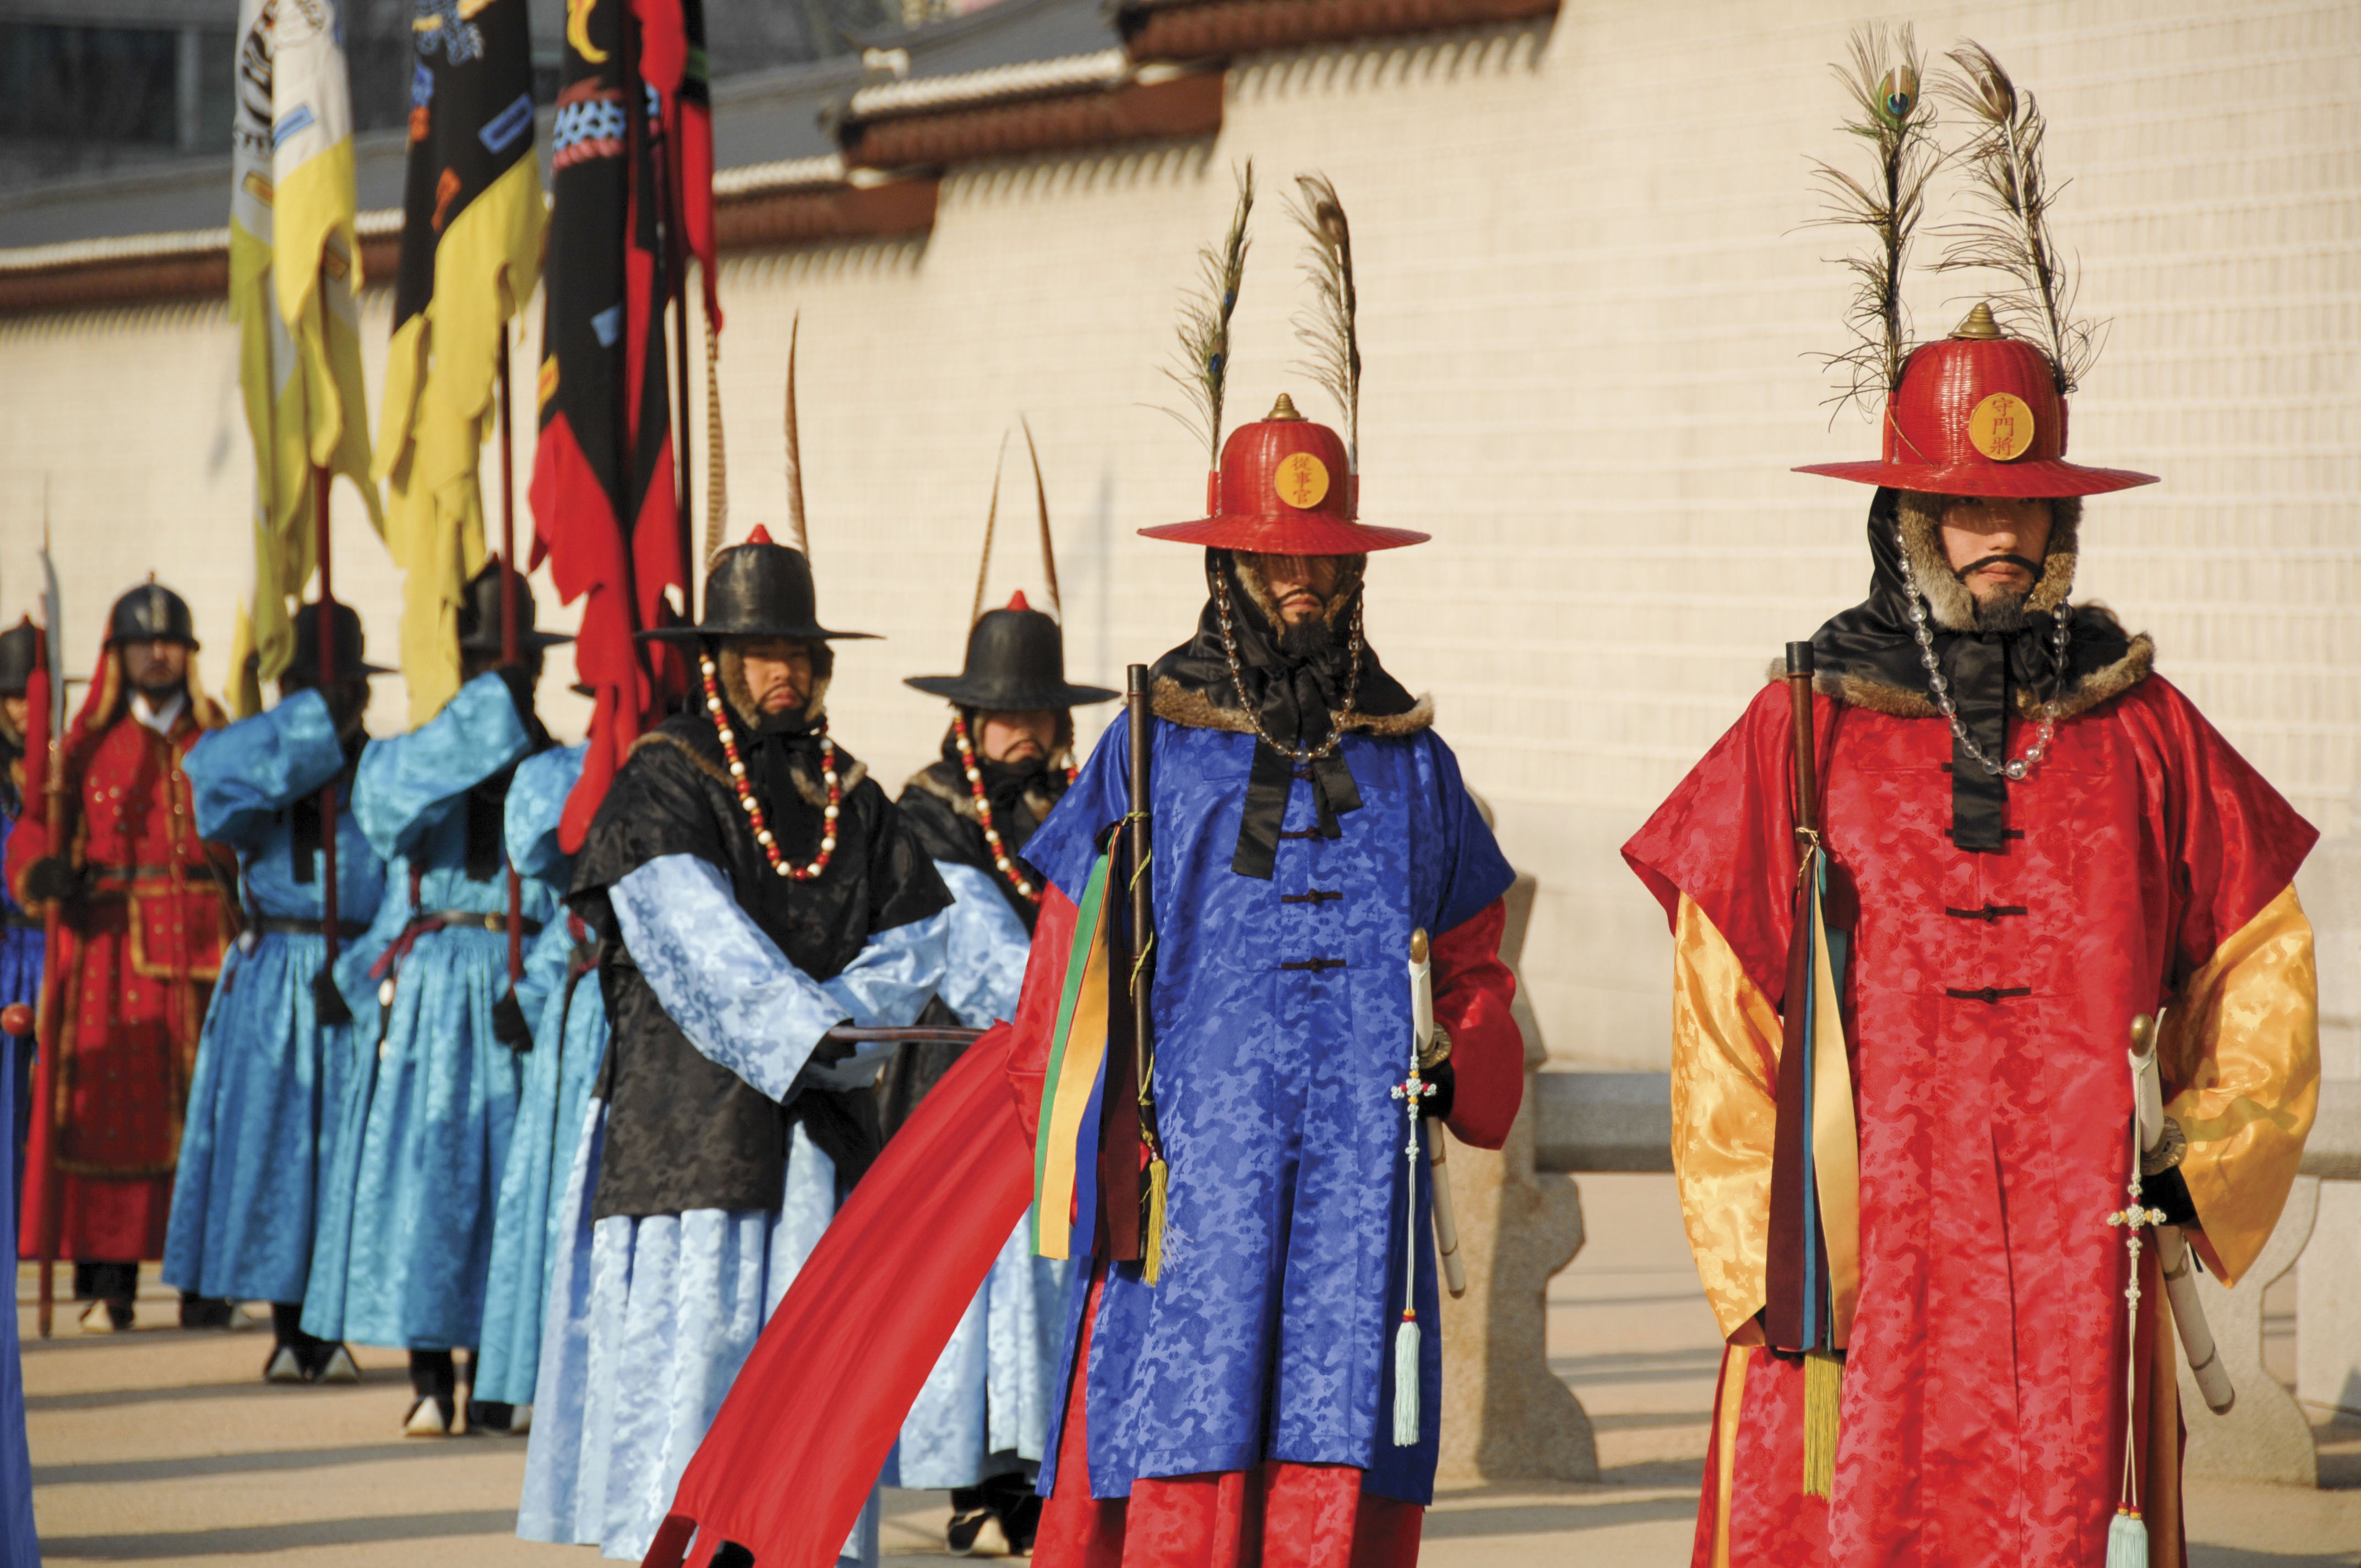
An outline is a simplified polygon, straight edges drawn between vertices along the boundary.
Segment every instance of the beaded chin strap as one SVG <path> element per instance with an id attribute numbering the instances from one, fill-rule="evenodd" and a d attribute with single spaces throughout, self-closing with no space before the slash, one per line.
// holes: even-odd
<path id="1" fill-rule="evenodd" d="M 829 864 L 836 846 L 841 794 L 836 751 L 823 718 L 818 731 L 822 750 L 822 772 L 827 799 L 819 853 L 807 866 L 795 866 L 784 858 L 769 828 L 737 748 L 737 739 L 719 690 L 716 666 L 709 654 L 700 653 L 699 660 L 707 707 L 728 762 L 728 768 L 740 806 L 746 814 L 774 872 L 798 882 L 817 879 Z"/>
<path id="2" fill-rule="evenodd" d="M 952 707 L 954 738 L 972 797 L 977 808 L 982 828 L 996 868 L 1024 899 L 1038 903 L 1041 894 L 1029 880 L 1020 874 L 995 826 L 987 792 L 982 783 L 982 773 L 972 744 L 963 713 L 955 703 Z M 1075 782 L 1079 770 L 1070 762 L 1064 770 L 1069 785 Z"/>
<path id="3" fill-rule="evenodd" d="M 1355 712 L 1363 645 L 1363 605 L 1356 599 L 1354 606 L 1349 646 L 1350 672 L 1344 707 L 1332 715 L 1332 733 L 1326 741 L 1314 750 L 1282 743 L 1268 733 L 1246 692 L 1233 630 L 1231 605 L 1225 579 L 1215 576 L 1215 596 L 1228 671 L 1241 707 L 1260 741 L 1290 759 L 1299 769 L 1332 754 L 1341 744 L 1346 722 Z"/>
<path id="4" fill-rule="evenodd" d="M 1894 534 L 1914 634 L 1933 698 L 1961 748 L 1990 774 L 2021 782 L 2044 755 L 2055 731 L 2059 707 L 2054 697 L 2037 710 L 2039 724 L 2036 738 L 2021 757 L 2003 762 L 1994 761 L 1974 740 L 1959 717 L 1934 649 L 1927 604 L 1916 581 L 1902 533 L 1897 526 Z M 2053 655 L 2063 685 L 2071 605 L 2061 601 L 2054 613 Z"/>

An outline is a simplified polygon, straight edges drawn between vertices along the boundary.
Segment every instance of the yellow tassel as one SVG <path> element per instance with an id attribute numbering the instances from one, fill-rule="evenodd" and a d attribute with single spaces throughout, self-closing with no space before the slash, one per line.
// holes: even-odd
<path id="1" fill-rule="evenodd" d="M 1151 1286 L 1158 1282 L 1162 1265 L 1163 1252 L 1163 1234 L 1167 1206 L 1168 1166 L 1160 1155 L 1151 1156 L 1148 1169 L 1148 1211 L 1143 1246 L 1143 1277 Z"/>
<path id="2" fill-rule="evenodd" d="M 1826 1497 L 1830 1496 L 1840 1421 L 1839 1417 L 1843 1359 L 1838 1354 L 1811 1351 L 1805 1354 L 1805 1386 L 1803 1483 L 1804 1495 Z"/>

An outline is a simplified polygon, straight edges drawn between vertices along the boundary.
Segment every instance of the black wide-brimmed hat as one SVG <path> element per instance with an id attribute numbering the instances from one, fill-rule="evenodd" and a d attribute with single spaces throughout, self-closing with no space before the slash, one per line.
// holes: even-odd
<path id="1" fill-rule="evenodd" d="M 175 592 L 155 582 L 151 575 L 149 581 L 119 598 L 110 611 L 106 643 L 110 647 L 122 642 L 160 641 L 181 642 L 192 649 L 199 646 L 193 629 L 192 614 L 186 601 Z"/>
<path id="2" fill-rule="evenodd" d="M 814 578 L 804 553 L 777 543 L 758 525 L 745 543 L 719 553 L 706 579 L 701 619 L 697 625 L 666 627 L 639 633 L 651 640 L 683 641 L 703 638 L 787 638 L 812 641 L 871 639 L 876 634 L 828 629 L 818 623 Z"/>
<path id="3" fill-rule="evenodd" d="M 395 673 L 365 661 L 362 626 L 357 611 L 340 601 L 334 606 L 334 655 L 337 680 Z M 313 602 L 300 607 L 294 620 L 294 652 L 282 680 L 292 676 L 306 684 L 317 682 L 320 659 L 318 626 L 320 605 Z"/>
<path id="4" fill-rule="evenodd" d="M 467 586 L 466 596 L 457 616 L 457 644 L 462 652 L 498 655 L 503 652 L 504 592 L 501 560 L 496 553 Z M 535 631 L 536 608 L 529 579 L 520 573 L 517 587 L 519 622 L 517 643 L 520 653 L 530 653 L 575 641 L 572 635 Z"/>
<path id="5" fill-rule="evenodd" d="M 905 685 L 970 708 L 1004 711 L 1060 709 L 1108 701 L 1120 694 L 1109 688 L 1069 684 L 1064 674 L 1061 628 L 1050 615 L 1031 609 L 1020 590 L 1005 609 L 984 612 L 975 622 L 969 635 L 964 669 L 960 675 L 906 677 Z"/>
<path id="6" fill-rule="evenodd" d="M 40 630 L 27 616 L 16 626 L 0 634 L 0 696 L 22 696 L 27 694 L 41 636 Z"/>

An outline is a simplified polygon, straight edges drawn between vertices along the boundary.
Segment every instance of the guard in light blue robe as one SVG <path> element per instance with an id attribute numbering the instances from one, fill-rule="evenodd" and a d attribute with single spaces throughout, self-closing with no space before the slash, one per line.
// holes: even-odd
<path id="1" fill-rule="evenodd" d="M 909 1025 L 941 982 L 948 893 L 876 784 L 830 737 L 819 705 L 831 662 L 803 554 L 760 539 L 722 553 L 708 579 L 698 650 L 708 698 L 645 737 L 616 776 L 577 860 L 570 902 L 605 945 L 599 973 L 613 1026 L 606 1065 L 568 1176 L 542 1346 L 519 1533 L 522 1539 L 597 1545 L 609 1558 L 638 1560 L 648 1551 L 686 1466 L 766 1321 L 879 1144 L 870 1087 L 884 1047 L 846 1052 L 822 1039 L 833 1026 Z M 874 1498 L 844 1545 L 844 1557 L 873 1563 L 877 1539 Z M 758 653 L 770 672 L 758 697 L 744 674 Z"/>
<path id="2" fill-rule="evenodd" d="M 558 1205 L 608 1042 L 607 1013 L 596 973 L 596 948 L 580 918 L 568 914 L 544 929 L 531 948 L 516 994 L 533 1022 L 533 1048 L 526 1059 L 523 1088 L 497 1203 L 491 1261 L 475 1387 L 478 1403 L 531 1407 Z M 579 776 L 587 746 L 544 751 L 520 766 L 509 796 L 506 825 L 510 857 L 521 872 L 563 891 L 572 861 L 558 845 L 558 824 L 566 799 Z M 518 1418 L 508 1428 L 520 1433 L 526 1422 Z"/>
<path id="3" fill-rule="evenodd" d="M 368 689 L 357 668 L 339 683 L 339 712 L 303 674 L 316 674 L 316 653 L 299 646 L 290 691 L 276 707 L 203 737 L 184 761 L 199 835 L 238 851 L 246 929 L 225 959 L 198 1046 L 164 1254 L 164 1281 L 202 1297 L 272 1302 L 276 1342 L 263 1374 L 271 1382 L 353 1381 L 358 1375 L 338 1343 L 302 1336 L 299 1320 L 309 1277 L 322 1173 L 335 1168 L 335 1129 L 367 1030 L 358 1030 L 327 971 L 320 791 L 335 780 L 338 943 L 347 947 L 365 935 L 385 893 L 385 865 L 351 812 L 352 768 L 367 739 L 358 725 Z M 357 664 L 360 631 L 355 616 L 349 640 Z"/>
<path id="4" fill-rule="evenodd" d="M 906 685 L 950 701 L 954 711 L 938 759 L 907 781 L 896 806 L 952 894 L 946 972 L 928 1020 L 980 1028 L 1015 1018 L 1040 896 L 1039 878 L 1020 860 L 1024 847 L 1070 786 L 1073 707 L 1112 700 L 1115 691 L 1066 681 L 1060 626 L 1017 594 L 1006 608 L 984 612 L 971 629 L 963 671 L 957 676 L 912 676 Z M 945 1537 L 955 1555 L 1030 1552 L 1041 1508 L 1033 1487 L 1061 1387 L 1062 1308 L 1072 1264 L 1034 1255 L 1025 1221 L 1009 1236 L 906 1418 L 885 1482 L 895 1486 L 950 1489 L 952 1511 Z M 889 1137 L 961 1050 L 917 1041 L 900 1047 L 881 1086 Z"/>
<path id="5" fill-rule="evenodd" d="M 495 1035 L 495 1011 L 508 995 L 508 896 L 502 850 L 503 806 L 511 770 L 534 750 L 541 727 L 498 672 L 471 678 L 443 710 L 411 734 L 373 741 L 363 755 L 354 793 L 354 813 L 371 843 L 390 862 L 390 893 L 370 934 L 340 971 L 348 996 L 369 999 L 361 1015 L 377 1020 L 377 1049 L 364 1052 L 345 1102 L 338 1167 L 320 1227 L 302 1327 L 314 1335 L 410 1349 L 415 1397 L 404 1431 L 431 1436 L 456 1426 L 466 1399 L 451 1354 L 479 1343 L 497 1196 L 523 1077 L 518 1052 Z M 558 916 L 556 897 L 545 883 L 527 878 L 522 888 L 523 931 L 530 939 Z"/>

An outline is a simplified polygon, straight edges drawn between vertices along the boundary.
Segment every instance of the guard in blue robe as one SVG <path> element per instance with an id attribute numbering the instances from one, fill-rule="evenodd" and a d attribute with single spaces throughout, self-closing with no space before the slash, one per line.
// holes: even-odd
<path id="1" fill-rule="evenodd" d="M 24 785 L 27 689 L 41 631 L 27 619 L 0 635 L 0 850 L 25 810 Z M 0 1008 L 16 1003 L 38 1006 L 43 955 L 43 921 L 21 906 L 11 891 L 0 878 Z M 29 1117 L 35 1037 L 31 1034 L 0 1042 L 0 1072 L 14 1075 L 14 1111 L 4 1124 L 11 1135 L 13 1191 L 21 1192 Z M 13 1201 L 6 1212 L 6 1233 L 13 1249 L 16 1212 Z"/>
<path id="2" fill-rule="evenodd" d="M 896 804 L 957 901 L 950 913 L 947 970 L 929 1016 L 979 1029 L 1015 1017 L 1040 896 L 1040 877 L 1017 857 L 1072 781 L 1072 707 L 1112 700 L 1115 691 L 1065 681 L 1060 625 L 1017 594 L 1006 609 L 984 612 L 972 626 L 961 675 L 911 677 L 906 684 L 954 705 L 939 759 L 910 778 Z M 905 1420 L 886 1484 L 952 1491 L 947 1544 L 957 1556 L 1030 1552 L 1041 1506 L 1033 1487 L 1056 1405 L 1069 1260 L 1034 1256 L 1026 1222 L 1016 1226 Z M 961 1049 L 915 1042 L 899 1047 L 879 1086 L 888 1137 Z"/>
<path id="3" fill-rule="evenodd" d="M 349 1084 L 338 1133 L 337 1168 L 324 1198 L 302 1328 L 314 1336 L 409 1349 L 413 1397 L 402 1431 L 415 1437 L 466 1431 L 468 1389 L 454 1354 L 479 1344 L 498 1188 L 504 1169 L 522 1080 L 520 1052 L 532 1039 L 509 977 L 509 901 L 504 848 L 505 801 L 516 766 L 550 744 L 531 703 L 544 648 L 566 639 L 530 630 L 533 600 L 519 583 L 523 666 L 500 666 L 501 597 L 497 561 L 472 583 L 459 625 L 465 685 L 439 713 L 408 734 L 372 741 L 362 755 L 352 796 L 355 818 L 389 867 L 389 892 L 370 933 L 339 966 L 344 991 L 376 1037 Z M 530 941 L 558 916 L 557 897 L 546 883 L 522 880 L 522 934 Z"/>
<path id="4" fill-rule="evenodd" d="M 613 1027 L 609 1055 L 563 1199 L 565 1249 L 554 1266 L 518 1533 L 527 1540 L 597 1544 L 608 1557 L 637 1560 L 647 1552 L 686 1466 L 773 1310 L 879 1146 L 873 1083 L 884 1047 L 825 1042 L 831 1027 L 910 1025 L 941 982 L 947 890 L 882 790 L 831 738 L 822 705 L 837 633 L 818 625 L 807 558 L 758 533 L 719 556 L 707 582 L 702 623 L 670 634 L 691 643 L 701 678 L 689 708 L 642 740 L 614 780 L 577 859 L 571 903 L 603 945 L 599 974 Z M 873 1563 L 878 1551 L 873 1497 L 842 1554 Z"/>
<path id="5" fill-rule="evenodd" d="M 386 673 L 364 661 L 358 616 L 336 606 L 336 682 L 321 689 L 316 605 L 298 612 L 295 651 L 274 708 L 203 736 L 184 761 L 199 836 L 235 849 L 240 860 L 244 932 L 225 958 L 199 1041 L 162 1262 L 165 1283 L 202 1297 L 272 1302 L 275 1343 L 262 1374 L 270 1382 L 357 1381 L 357 1370 L 341 1343 L 305 1336 L 299 1325 L 311 1266 L 321 1175 L 335 1167 L 333 1135 L 360 1047 L 352 1014 L 328 970 L 321 792 L 334 782 L 338 941 L 341 948 L 366 936 L 385 891 L 385 866 L 350 809 L 353 773 L 368 738 L 361 728 L 370 674 Z"/>
<path id="6" fill-rule="evenodd" d="M 504 1404 L 518 1409 L 507 1430 L 521 1434 L 529 1424 L 559 1201 L 608 1040 L 607 1014 L 596 975 L 596 947 L 580 917 L 568 913 L 544 929 L 529 950 L 516 995 L 533 1027 L 533 1046 L 525 1061 L 524 1082 L 497 1204 L 482 1340 L 477 1362 L 474 1393 L 480 1406 Z M 521 872 L 563 892 L 573 862 L 558 845 L 558 826 L 565 802 L 580 773 L 587 748 L 580 745 L 543 752 L 520 766 L 507 803 L 509 856 Z"/>

